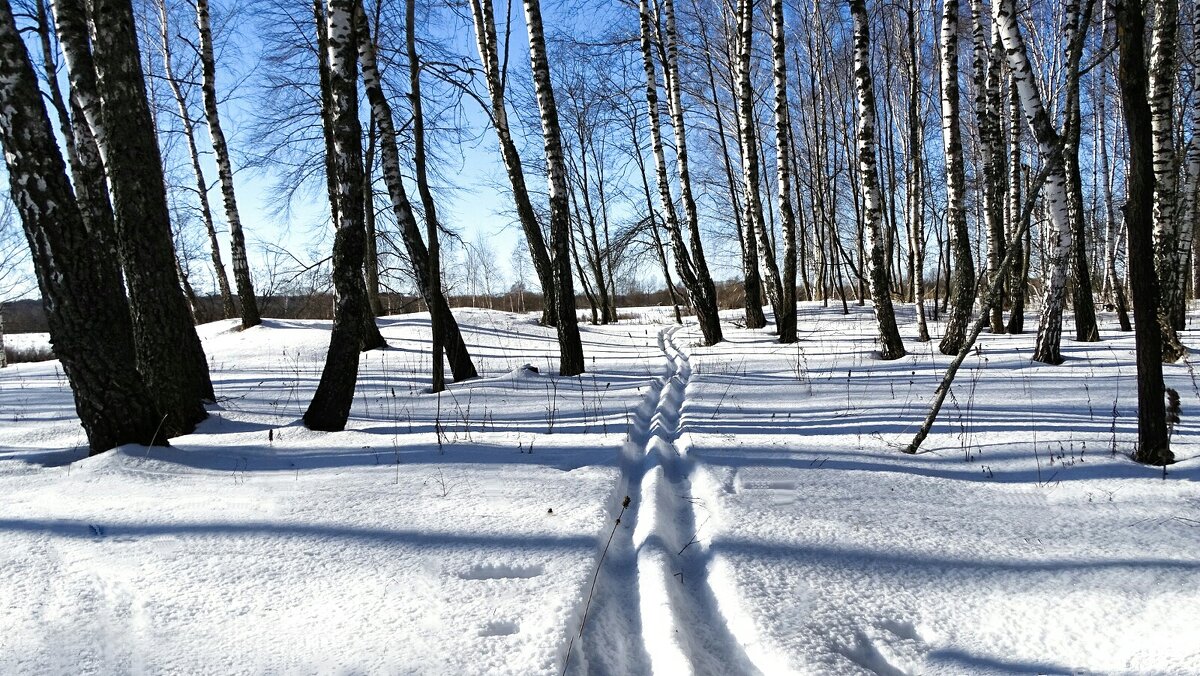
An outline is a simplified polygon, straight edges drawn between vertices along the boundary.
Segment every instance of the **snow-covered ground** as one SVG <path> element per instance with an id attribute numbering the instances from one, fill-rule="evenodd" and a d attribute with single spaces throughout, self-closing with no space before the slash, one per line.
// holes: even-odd
<path id="1" fill-rule="evenodd" d="M 0 375 L 0 673 L 561 673 L 569 651 L 569 673 L 1188 673 L 1200 663 L 1200 388 L 1189 365 L 1167 366 L 1167 381 L 1183 398 L 1183 417 L 1172 442 L 1180 462 L 1167 471 L 1135 465 L 1126 456 L 1136 436 L 1133 340 L 1105 322 L 1102 344 L 1063 343 L 1068 362 L 1057 368 L 1029 362 L 1033 336 L 986 336 L 963 369 L 923 455 L 903 455 L 948 360 L 932 345 L 906 341 L 914 355 L 891 363 L 872 359 L 874 322 L 866 309 L 803 305 L 800 344 L 781 347 L 768 332 L 726 327 L 728 342 L 704 349 L 694 327 L 675 328 L 663 310 L 635 311 L 639 319 L 608 327 L 583 327 L 588 374 L 559 379 L 553 332 L 522 316 L 478 310 L 456 311 L 483 377 L 437 396 L 427 392 L 427 316 L 407 315 L 380 320 L 392 348 L 365 355 L 348 432 L 312 433 L 297 424 L 316 384 L 328 338 L 328 322 L 274 320 L 243 333 L 225 321 L 200 327 L 220 400 L 199 430 L 164 449 L 124 448 L 89 459 L 58 362 L 13 365 Z M 912 307 L 899 306 L 904 336 L 913 337 Z"/>

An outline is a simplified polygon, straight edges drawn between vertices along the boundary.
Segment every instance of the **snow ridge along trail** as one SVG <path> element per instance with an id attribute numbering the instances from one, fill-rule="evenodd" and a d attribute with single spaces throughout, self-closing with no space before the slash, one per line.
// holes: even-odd
<path id="1" fill-rule="evenodd" d="M 729 628 L 729 622 L 720 609 L 709 576 L 712 554 L 706 534 L 714 504 L 693 494 L 693 480 L 700 468 L 678 442 L 682 433 L 684 402 L 692 368 L 688 356 L 676 346 L 673 337 L 680 327 L 661 330 L 657 339 L 667 361 L 663 375 L 647 394 L 632 423 L 623 461 L 624 489 L 633 500 L 622 521 L 608 559 L 603 563 L 594 614 L 584 635 L 585 672 L 605 674 L 637 673 L 692 674 L 759 673 Z"/>

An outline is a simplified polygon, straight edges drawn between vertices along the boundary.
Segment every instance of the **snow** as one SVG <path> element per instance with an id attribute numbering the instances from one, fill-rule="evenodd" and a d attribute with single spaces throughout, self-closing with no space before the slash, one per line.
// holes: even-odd
<path id="1" fill-rule="evenodd" d="M 219 399 L 201 428 L 165 449 L 127 446 L 89 459 L 58 362 L 12 365 L 0 375 L 0 673 L 560 673 L 570 650 L 569 674 L 1187 672 L 1200 662 L 1200 440 L 1194 416 L 1200 393 L 1190 365 L 1166 365 L 1166 379 L 1185 401 L 1172 446 L 1181 462 L 1163 472 L 1128 460 L 1136 433 L 1133 340 L 1102 314 L 1102 343 L 1064 343 L 1065 365 L 1031 363 L 1034 336 L 982 336 L 921 455 L 902 455 L 950 358 L 909 339 L 909 357 L 886 363 L 874 359 L 874 321 L 868 309 L 801 305 L 799 345 L 779 346 L 768 332 L 725 327 L 727 342 L 704 348 L 695 325 L 674 328 L 669 309 L 632 310 L 633 320 L 608 327 L 582 327 L 588 374 L 559 379 L 555 335 L 529 317 L 482 310 L 455 311 L 483 378 L 428 394 L 427 315 L 405 315 L 379 320 L 391 349 L 364 354 L 355 406 L 346 433 L 314 433 L 297 424 L 320 375 L 329 322 L 272 320 L 243 332 L 230 320 L 200 327 Z M 915 336 L 913 307 L 897 305 L 902 336 Z"/>

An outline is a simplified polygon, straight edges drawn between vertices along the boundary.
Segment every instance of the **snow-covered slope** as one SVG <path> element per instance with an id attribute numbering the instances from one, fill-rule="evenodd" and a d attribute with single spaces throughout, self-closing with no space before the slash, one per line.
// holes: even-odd
<path id="1" fill-rule="evenodd" d="M 910 339 L 911 356 L 893 363 L 873 360 L 871 314 L 805 305 L 799 346 L 779 346 L 768 332 L 727 328 L 728 343 L 702 349 L 694 327 L 674 328 L 661 310 L 612 327 L 584 327 L 587 375 L 557 378 L 554 333 L 521 316 L 477 310 L 456 311 L 483 377 L 435 396 L 426 391 L 428 316 L 408 315 L 380 320 L 391 349 L 365 354 L 348 432 L 312 433 L 297 424 L 320 374 L 329 324 L 277 320 L 241 333 L 228 321 L 201 327 L 219 399 L 209 420 L 168 449 L 127 447 L 89 459 L 58 362 L 14 365 L 0 375 L 0 673 L 561 673 L 595 674 L 1189 672 L 1200 662 L 1200 447 L 1194 415 L 1200 393 L 1188 366 L 1167 366 L 1168 382 L 1183 397 L 1184 415 L 1173 442 L 1181 462 L 1163 473 L 1127 460 L 1136 427 L 1132 338 L 1106 327 L 1102 344 L 1066 344 L 1061 368 L 1029 363 L 1033 336 L 987 336 L 965 366 L 923 455 L 902 455 L 948 359 Z"/>

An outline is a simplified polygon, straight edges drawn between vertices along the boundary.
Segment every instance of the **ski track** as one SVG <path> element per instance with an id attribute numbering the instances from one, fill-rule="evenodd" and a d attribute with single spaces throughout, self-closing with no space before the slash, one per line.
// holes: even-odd
<path id="1" fill-rule="evenodd" d="M 725 615 L 736 602 L 727 589 L 719 598 L 710 575 L 714 554 L 708 533 L 715 501 L 697 495 L 692 484 L 703 470 L 679 442 L 683 429 L 687 387 L 692 371 L 689 357 L 673 341 L 678 326 L 659 331 L 658 342 L 666 361 L 663 375 L 650 389 L 636 413 L 623 454 L 621 493 L 632 497 L 597 582 L 594 610 L 585 628 L 582 664 L 575 668 L 578 673 L 605 674 L 653 673 L 666 675 L 691 674 L 760 673 L 743 647 L 749 636 L 735 636 L 731 630 L 732 618 Z"/>

